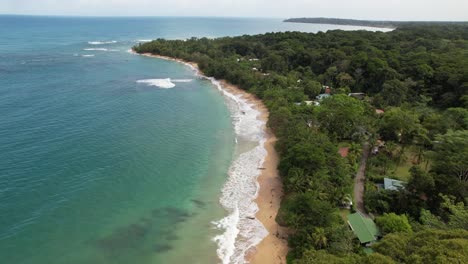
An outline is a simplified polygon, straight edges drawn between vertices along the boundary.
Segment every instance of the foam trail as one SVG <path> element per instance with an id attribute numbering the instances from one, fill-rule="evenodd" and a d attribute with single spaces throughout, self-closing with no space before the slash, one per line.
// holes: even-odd
<path id="1" fill-rule="evenodd" d="M 171 81 L 175 83 L 186 83 L 191 82 L 194 80 L 192 79 L 172 79 Z"/>
<path id="2" fill-rule="evenodd" d="M 218 248 L 217 252 L 223 264 L 234 263 L 245 263 L 245 257 L 249 249 L 258 244 L 268 233 L 264 226 L 254 217 L 259 210 L 257 205 L 254 201 L 258 194 L 259 187 L 257 179 L 260 173 L 258 167 L 262 166 L 267 153 L 264 144 L 266 140 L 263 129 L 265 122 L 258 119 L 260 112 L 255 109 L 248 101 L 240 96 L 232 94 L 225 90 L 219 82 L 213 78 L 208 78 L 223 94 L 228 100 L 228 106 L 231 111 L 236 137 L 242 140 L 257 143 L 256 147 L 240 155 L 231 165 L 229 169 L 229 177 L 222 190 L 222 194 L 220 201 L 224 208 L 230 212 L 230 215 L 214 223 L 219 229 L 224 229 L 224 233 L 214 239 L 218 243 Z M 239 229 L 237 233 L 231 230 Z"/>
<path id="3" fill-rule="evenodd" d="M 82 57 L 93 57 L 96 55 L 92 54 L 83 54 Z"/>
<path id="4" fill-rule="evenodd" d="M 108 51 L 108 49 L 106 48 L 86 48 L 82 50 L 86 51 Z"/>
<path id="5" fill-rule="evenodd" d="M 167 79 L 152 79 L 138 80 L 135 82 L 139 83 L 143 83 L 148 85 L 149 86 L 154 86 L 167 89 L 175 87 L 175 85 L 173 82 L 172 83 L 170 78 L 165 78 Z"/>
<path id="6" fill-rule="evenodd" d="M 89 41 L 88 44 L 93 45 L 97 45 L 112 44 L 117 43 L 117 41 L 113 40 L 111 41 Z"/>
<path id="7" fill-rule="evenodd" d="M 213 240 L 218 243 L 219 246 L 217 250 L 217 253 L 223 263 L 229 263 L 230 257 L 234 254 L 235 248 L 235 240 L 238 235 L 240 230 L 236 227 L 239 220 L 239 212 L 238 208 L 235 208 L 232 214 L 224 218 L 219 221 L 214 223 L 218 229 L 224 229 L 225 233 L 221 235 L 216 236 Z"/>

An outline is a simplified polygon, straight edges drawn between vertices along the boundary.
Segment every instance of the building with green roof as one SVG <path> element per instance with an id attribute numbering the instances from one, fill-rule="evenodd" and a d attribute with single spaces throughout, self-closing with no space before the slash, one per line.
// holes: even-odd
<path id="1" fill-rule="evenodd" d="M 380 236 L 380 233 L 376 225 L 372 219 L 365 217 L 358 212 L 347 216 L 348 223 L 350 227 L 359 240 L 361 244 L 366 244 L 371 243 L 377 241 Z"/>

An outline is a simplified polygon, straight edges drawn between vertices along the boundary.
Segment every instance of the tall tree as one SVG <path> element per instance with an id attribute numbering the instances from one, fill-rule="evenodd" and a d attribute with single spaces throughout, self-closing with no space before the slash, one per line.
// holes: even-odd
<path id="1" fill-rule="evenodd" d="M 440 187 L 447 187 L 447 192 L 460 198 L 466 197 L 468 185 L 468 130 L 464 130 L 454 131 L 450 130 L 445 134 L 436 137 L 436 142 L 434 145 L 434 155 L 432 165 L 432 171 L 437 174 L 436 181 Z"/>

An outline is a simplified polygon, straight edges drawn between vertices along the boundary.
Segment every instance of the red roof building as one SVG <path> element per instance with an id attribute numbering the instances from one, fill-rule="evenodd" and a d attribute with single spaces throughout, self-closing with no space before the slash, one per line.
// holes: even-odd
<path id="1" fill-rule="evenodd" d="M 341 156 L 342 157 L 344 158 L 348 156 L 349 152 L 349 147 L 343 147 L 341 148 L 340 148 L 338 152 Z"/>

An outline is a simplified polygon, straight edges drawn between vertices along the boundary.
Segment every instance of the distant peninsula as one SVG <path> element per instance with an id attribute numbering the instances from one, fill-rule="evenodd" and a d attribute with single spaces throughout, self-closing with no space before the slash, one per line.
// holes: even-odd
<path id="1" fill-rule="evenodd" d="M 461 25 L 468 26 L 468 22 L 464 21 L 389 21 L 367 20 L 346 19 L 334 18 L 324 18 L 321 17 L 317 18 L 292 18 L 284 20 L 284 22 L 303 23 L 326 24 L 341 25 L 360 26 L 373 27 L 386 28 L 390 28 L 394 29 L 398 27 L 410 26 L 421 25 Z"/>

